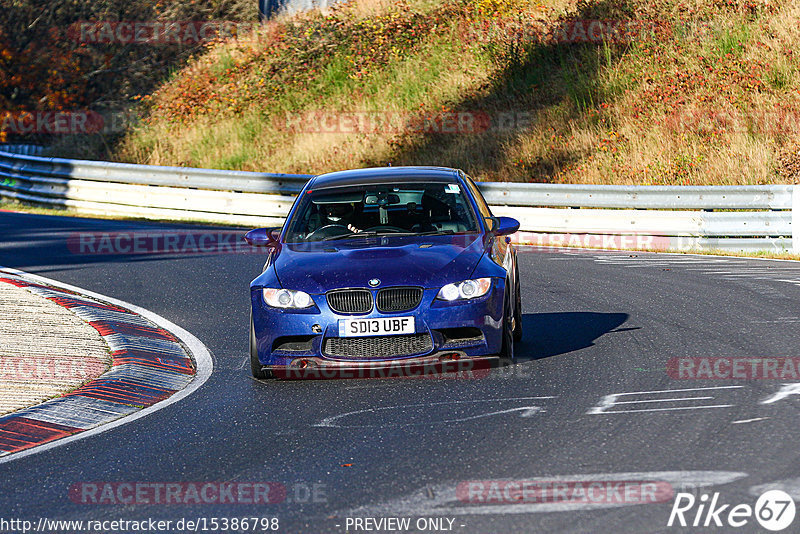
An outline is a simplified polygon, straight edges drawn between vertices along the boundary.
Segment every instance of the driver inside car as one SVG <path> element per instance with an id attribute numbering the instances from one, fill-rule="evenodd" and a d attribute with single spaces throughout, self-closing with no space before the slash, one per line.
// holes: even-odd
<path id="1" fill-rule="evenodd" d="M 354 206 L 350 203 L 336 203 L 334 204 L 326 204 L 320 205 L 319 209 L 320 223 L 316 228 L 321 228 L 325 226 L 332 225 L 343 226 L 352 232 L 357 233 L 362 230 L 353 224 L 353 219 L 355 212 Z"/>

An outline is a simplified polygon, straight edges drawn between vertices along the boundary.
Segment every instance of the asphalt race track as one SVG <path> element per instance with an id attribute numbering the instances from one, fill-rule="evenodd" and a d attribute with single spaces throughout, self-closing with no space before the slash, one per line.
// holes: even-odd
<path id="1" fill-rule="evenodd" d="M 69 251 L 66 239 L 75 232 L 172 229 L 193 227 L 0 213 L 0 265 L 20 269 L 133 303 L 158 314 L 193 333 L 213 352 L 214 374 L 199 390 L 180 402 L 108 432 L 0 465 L 0 509 L 4 518 L 83 520 L 278 517 L 281 532 L 345 532 L 347 517 L 404 517 L 449 518 L 454 532 L 671 532 L 679 529 L 667 526 L 674 498 L 655 503 L 472 502 L 461 498 L 464 485 L 473 480 L 659 481 L 676 491 L 719 495 L 720 502 L 753 504 L 764 488 L 780 488 L 800 499 L 800 393 L 775 395 L 795 380 L 675 379 L 666 370 L 670 358 L 800 356 L 800 265 L 776 261 L 621 252 L 524 249 L 520 253 L 525 335 L 515 352 L 522 361 L 511 371 L 496 371 L 481 379 L 409 379 L 259 382 L 251 379 L 248 364 L 248 284 L 260 271 L 264 259 L 260 254 L 85 255 Z M 70 488 L 82 483 L 201 482 L 275 482 L 286 487 L 286 500 L 272 504 L 89 504 L 70 499 Z M 753 520 L 737 532 L 760 531 Z"/>

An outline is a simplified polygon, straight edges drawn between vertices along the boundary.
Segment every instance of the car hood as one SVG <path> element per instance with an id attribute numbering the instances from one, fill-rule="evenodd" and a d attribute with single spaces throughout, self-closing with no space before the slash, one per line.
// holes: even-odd
<path id="1" fill-rule="evenodd" d="M 380 279 L 380 287 L 409 285 L 433 288 L 469 278 L 484 252 L 483 242 L 479 234 L 466 235 L 433 236 L 429 238 L 413 237 L 382 237 L 336 242 L 293 244 L 284 244 L 273 263 L 282 287 L 318 294 L 332 289 L 350 287 L 369 287 L 368 283 L 372 278 Z"/>

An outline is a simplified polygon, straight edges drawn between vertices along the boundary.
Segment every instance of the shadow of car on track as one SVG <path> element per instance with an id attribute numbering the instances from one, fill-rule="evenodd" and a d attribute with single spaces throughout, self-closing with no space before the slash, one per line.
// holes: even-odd
<path id="1" fill-rule="evenodd" d="M 552 313 L 523 314 L 524 338 L 515 345 L 515 356 L 518 363 L 541 359 L 567 353 L 592 346 L 595 340 L 608 333 L 614 331 L 628 320 L 629 315 L 624 313 L 572 312 L 556 312 Z"/>

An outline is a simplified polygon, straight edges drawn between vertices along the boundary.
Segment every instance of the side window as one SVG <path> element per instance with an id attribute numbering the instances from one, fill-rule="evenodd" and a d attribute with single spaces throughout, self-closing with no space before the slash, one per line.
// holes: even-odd
<path id="1" fill-rule="evenodd" d="M 475 184 L 473 180 L 466 174 L 461 174 L 468 186 L 473 197 L 474 197 L 478 207 L 481 217 L 493 217 L 490 209 L 477 186 Z"/>

